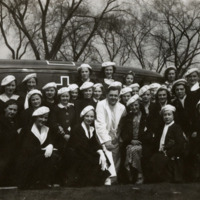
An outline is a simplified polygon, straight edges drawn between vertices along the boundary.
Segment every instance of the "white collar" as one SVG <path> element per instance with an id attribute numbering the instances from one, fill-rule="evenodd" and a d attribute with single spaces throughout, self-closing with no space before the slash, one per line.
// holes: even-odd
<path id="1" fill-rule="evenodd" d="M 85 132 L 85 134 L 87 137 L 88 138 L 92 138 L 94 130 L 94 127 L 90 126 L 89 129 L 90 134 L 89 135 L 88 130 L 84 122 L 82 122 L 81 125 L 83 128 Z"/>
<path id="2" fill-rule="evenodd" d="M 72 103 L 68 103 L 67 106 L 62 105 L 64 104 L 59 103 L 58 106 L 58 107 L 62 109 L 68 107 L 75 105 Z"/>
<path id="3" fill-rule="evenodd" d="M 100 100 L 98 100 L 94 98 L 93 99 L 93 100 L 96 104 L 98 101 Z"/>
<path id="4" fill-rule="evenodd" d="M 200 82 L 196 82 L 191 88 L 190 90 L 193 91 L 195 91 L 200 88 L 199 83 Z"/>
<path id="5" fill-rule="evenodd" d="M 113 81 L 114 83 L 114 79 L 110 79 L 104 78 L 104 82 L 108 85 L 110 85 Z"/>
<path id="6" fill-rule="evenodd" d="M 9 97 L 4 93 L 0 95 L 0 100 L 4 101 L 2 102 L 8 102 L 6 101 L 13 99 L 11 100 L 16 100 L 20 97 L 19 96 L 14 94 L 10 97 Z"/>
<path id="7" fill-rule="evenodd" d="M 40 133 L 36 125 L 35 126 L 35 122 L 32 127 L 31 132 L 37 137 L 40 142 L 41 145 L 44 143 L 47 137 L 49 129 L 47 126 L 43 125 L 41 129 L 41 131 Z"/>
<path id="8" fill-rule="evenodd" d="M 174 125 L 174 121 L 173 121 L 169 124 L 165 124 L 165 127 L 170 127 L 173 123 Z"/>

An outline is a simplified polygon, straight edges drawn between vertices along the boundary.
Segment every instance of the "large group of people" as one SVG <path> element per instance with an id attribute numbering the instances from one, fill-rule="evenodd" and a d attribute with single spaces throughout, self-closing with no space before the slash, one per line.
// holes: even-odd
<path id="1" fill-rule="evenodd" d="M 200 72 L 198 68 L 190 68 L 182 78 L 178 80 L 176 68 L 172 65 L 166 69 L 164 75 L 165 83 L 152 83 L 141 85 L 135 82 L 135 74 L 131 71 L 124 75 L 123 82 L 116 81 L 114 75 L 116 67 L 114 62 L 103 62 L 102 67 L 102 73 L 104 77 L 101 81 L 92 79 L 91 75 L 93 71 L 91 65 L 83 64 L 77 68 L 78 81 L 65 87 L 58 88 L 55 82 L 46 83 L 42 88 L 38 88 L 38 80 L 36 72 L 29 74 L 19 83 L 11 73 L 1 80 L 0 108 L 0 186 L 16 185 L 22 189 L 51 187 L 56 184 L 63 186 L 93 186 L 131 183 L 136 184 L 160 182 L 174 182 L 178 183 L 196 181 L 200 181 L 200 77 Z"/>

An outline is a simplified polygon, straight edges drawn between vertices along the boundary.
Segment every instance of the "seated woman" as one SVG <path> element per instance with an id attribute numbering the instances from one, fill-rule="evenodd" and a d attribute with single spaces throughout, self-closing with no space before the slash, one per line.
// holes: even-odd
<path id="1" fill-rule="evenodd" d="M 11 99 L 12 100 L 9 100 L 5 103 L 4 110 L 3 114 L 1 114 L 0 119 L 0 186 L 8 186 L 15 185 L 14 181 L 15 179 L 14 175 L 15 167 L 14 169 L 15 163 L 15 161 L 17 153 L 17 138 L 18 132 L 17 134 L 18 125 L 16 116 L 18 111 L 18 105 L 16 101 Z"/>
<path id="2" fill-rule="evenodd" d="M 144 133 L 146 125 L 145 123 L 146 121 L 146 117 L 145 113 L 142 113 L 140 107 L 140 99 L 139 95 L 136 94 L 128 100 L 127 105 L 128 106 L 130 111 L 128 115 L 123 119 L 122 126 L 122 131 L 121 136 L 123 143 L 123 149 L 125 157 L 125 159 L 124 160 L 122 159 L 122 165 L 124 161 L 124 164 L 125 168 L 126 169 L 128 174 L 128 178 L 130 182 L 138 184 L 142 184 L 143 182 L 143 175 L 141 163 L 142 153 L 142 140 L 141 142 L 142 137 L 141 137 Z"/>
<path id="3" fill-rule="evenodd" d="M 131 71 L 129 71 L 124 77 L 123 83 L 123 87 L 128 87 L 133 84 L 135 75 L 135 73 Z"/>
<path id="4" fill-rule="evenodd" d="M 156 144 L 157 152 L 153 155 L 151 159 L 152 173 L 152 181 L 178 182 L 182 182 L 183 180 L 183 157 L 185 149 L 185 143 L 186 141 L 182 130 L 181 127 L 174 122 L 174 114 L 176 110 L 175 106 L 169 105 L 165 105 L 161 110 L 161 114 L 163 118 L 164 123 L 165 123 L 162 129 L 162 134 L 161 132 L 160 137 L 156 138 L 157 143 Z"/>
<path id="5" fill-rule="evenodd" d="M 71 96 L 70 101 L 70 103 L 74 104 L 77 99 L 78 101 L 79 97 L 79 86 L 76 84 L 70 84 L 69 86 L 70 94 L 70 98 Z"/>
<path id="6" fill-rule="evenodd" d="M 51 111 L 52 110 L 53 110 L 57 104 L 57 86 L 55 82 L 51 82 L 49 83 L 48 83 L 42 87 L 43 95 L 44 100 L 43 105 L 49 107 Z"/>
<path id="7" fill-rule="evenodd" d="M 110 175 L 107 169 L 108 167 L 108 162 L 104 153 L 102 149 L 97 140 L 97 135 L 96 137 L 95 129 L 92 125 L 94 121 L 95 117 L 95 112 L 93 106 L 86 106 L 82 111 L 80 115 L 82 122 L 75 127 L 70 138 L 69 143 L 69 149 L 68 156 L 69 154 L 68 162 L 69 160 L 68 177 L 69 185 L 80 186 L 92 186 L 103 185 L 105 181 Z"/>
<path id="8" fill-rule="evenodd" d="M 5 77 L 1 82 L 1 86 L 0 103 L 0 112 L 3 112 L 4 106 L 7 101 L 12 99 L 17 101 L 18 105 L 18 112 L 19 110 L 19 106 L 22 105 L 22 99 L 19 95 L 15 94 L 17 85 L 16 83 L 16 79 L 13 75 L 9 75 Z"/>
<path id="9" fill-rule="evenodd" d="M 157 91 L 161 86 L 159 83 L 153 83 L 149 85 L 150 89 L 151 97 L 151 102 L 154 103 L 156 102 L 156 97 L 155 99 Z"/>
<path id="10" fill-rule="evenodd" d="M 120 96 L 120 103 L 122 103 L 125 107 L 126 105 L 126 104 L 131 97 L 132 95 L 132 89 L 129 87 L 125 87 L 121 89 Z"/>
<path id="11" fill-rule="evenodd" d="M 136 94 L 139 94 L 140 85 L 137 83 L 133 83 L 135 84 L 132 84 L 129 86 L 132 90 L 132 96 Z"/>
<path id="12" fill-rule="evenodd" d="M 24 134 L 23 140 L 21 144 L 17 161 L 18 183 L 19 188 L 27 189 L 33 187 L 40 188 L 49 187 L 49 184 L 55 183 L 56 176 L 59 163 L 59 156 L 54 149 L 51 129 L 45 125 L 48 119 L 48 115 L 50 111 L 49 107 L 42 106 L 35 110 L 32 115 L 32 125 L 27 127 L 22 130 L 20 134 Z"/>
<path id="13" fill-rule="evenodd" d="M 96 104 L 99 102 L 97 101 L 101 101 L 103 97 L 103 85 L 101 83 L 97 83 L 93 85 L 93 99 Z"/>

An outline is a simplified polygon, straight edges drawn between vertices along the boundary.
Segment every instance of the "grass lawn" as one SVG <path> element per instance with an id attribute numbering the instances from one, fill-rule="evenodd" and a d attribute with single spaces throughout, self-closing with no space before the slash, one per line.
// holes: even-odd
<path id="1" fill-rule="evenodd" d="M 98 187 L 76 188 L 55 188 L 43 190 L 29 190 L 7 189 L 0 189 L 0 200 L 83 200 L 130 200 L 190 200 L 196 200 L 200 199 L 200 183 L 182 184 L 173 184 L 161 183 L 159 184 L 155 184 L 133 185 L 124 185 L 106 186 Z"/>

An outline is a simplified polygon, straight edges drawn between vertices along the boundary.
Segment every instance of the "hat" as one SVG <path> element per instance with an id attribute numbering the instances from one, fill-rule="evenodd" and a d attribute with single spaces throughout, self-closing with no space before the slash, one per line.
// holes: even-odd
<path id="1" fill-rule="evenodd" d="M 6 77 L 2 79 L 1 84 L 1 86 L 4 86 L 10 83 L 15 80 L 17 79 L 12 75 L 10 75 L 6 76 Z"/>
<path id="2" fill-rule="evenodd" d="M 149 85 L 150 89 L 157 89 L 162 86 L 158 83 L 153 83 Z"/>
<path id="3" fill-rule="evenodd" d="M 41 107 L 40 107 L 33 112 L 32 116 L 40 116 L 50 112 L 50 109 L 48 107 L 44 106 L 43 106 Z"/>
<path id="4" fill-rule="evenodd" d="M 177 70 L 175 66 L 173 65 L 171 65 L 167 67 L 165 71 L 165 72 L 171 70 L 171 69 L 176 70 Z"/>
<path id="5" fill-rule="evenodd" d="M 111 62 L 110 61 L 102 63 L 102 67 L 115 66 L 116 66 L 116 63 L 115 62 Z"/>
<path id="6" fill-rule="evenodd" d="M 103 88 L 103 85 L 101 83 L 97 83 L 93 85 L 94 88 L 101 87 Z"/>
<path id="7" fill-rule="evenodd" d="M 140 85 L 137 83 L 135 83 L 130 85 L 127 87 L 133 88 L 137 87 L 140 88 Z"/>
<path id="8" fill-rule="evenodd" d="M 128 106 L 133 103 L 139 99 L 140 99 L 139 95 L 137 94 L 136 94 L 130 98 L 127 102 L 126 105 Z"/>
<path id="9" fill-rule="evenodd" d="M 168 104 L 164 106 L 163 106 L 160 112 L 161 115 L 164 113 L 162 112 L 169 111 L 175 112 L 176 110 L 177 109 L 173 106 L 169 104 Z"/>
<path id="10" fill-rule="evenodd" d="M 198 68 L 193 68 L 189 69 L 185 74 L 184 77 L 186 77 L 193 73 L 193 72 L 197 72 L 199 74 L 200 73 Z"/>
<path id="11" fill-rule="evenodd" d="M 144 85 L 139 91 L 139 96 L 141 96 L 146 92 L 149 90 L 150 90 L 150 89 L 149 85 Z"/>
<path id="12" fill-rule="evenodd" d="M 81 111 L 80 116 L 81 117 L 82 117 L 88 112 L 91 110 L 94 110 L 94 107 L 90 105 L 88 106 L 87 106 Z"/>
<path id="13" fill-rule="evenodd" d="M 169 91 L 166 85 L 161 85 L 158 89 L 156 93 L 158 93 L 158 91 L 163 90 L 165 90 L 169 92 Z"/>
<path id="14" fill-rule="evenodd" d="M 24 82 L 32 78 L 37 78 L 37 74 L 35 73 L 30 74 L 26 75 L 24 79 L 21 81 Z"/>
<path id="15" fill-rule="evenodd" d="M 67 87 L 63 87 L 58 90 L 58 95 L 60 95 L 64 93 L 69 92 L 71 90 Z"/>
<path id="16" fill-rule="evenodd" d="M 34 94 L 38 94 L 42 96 L 42 95 L 41 91 L 37 89 L 34 89 L 28 92 L 30 93 L 26 94 L 28 95 L 28 99 Z"/>
<path id="17" fill-rule="evenodd" d="M 118 81 L 113 81 L 115 82 L 111 82 L 111 83 L 108 87 L 108 88 L 113 87 L 120 87 L 121 88 L 122 87 L 122 83 Z"/>
<path id="18" fill-rule="evenodd" d="M 43 86 L 42 90 L 44 90 L 48 88 L 53 88 L 51 87 L 56 88 L 57 88 L 57 84 L 54 82 L 51 82 L 47 83 L 47 84 Z"/>
<path id="19" fill-rule="evenodd" d="M 80 90 L 83 90 L 93 87 L 94 83 L 92 82 L 85 82 L 81 85 Z"/>
<path id="20" fill-rule="evenodd" d="M 177 80 L 173 83 L 173 84 L 172 88 L 176 87 L 175 86 L 180 84 L 185 85 L 187 84 L 187 81 L 184 79 L 179 79 Z"/>
<path id="21" fill-rule="evenodd" d="M 91 70 L 92 70 L 92 67 L 88 64 L 81 64 L 77 69 L 77 71 L 81 70 L 83 68 L 87 68 Z"/>
<path id="22" fill-rule="evenodd" d="M 70 84 L 68 88 L 69 88 L 70 91 L 74 91 L 74 90 L 79 88 L 80 87 L 76 84 Z"/>
<path id="23" fill-rule="evenodd" d="M 125 94 L 129 92 L 132 92 L 132 89 L 130 87 L 126 87 L 122 89 L 121 88 L 120 96 Z"/>

